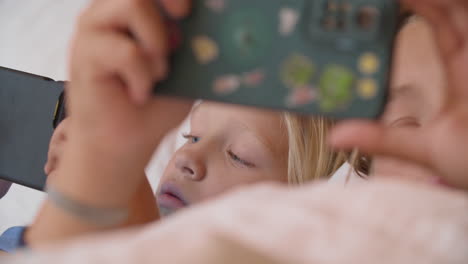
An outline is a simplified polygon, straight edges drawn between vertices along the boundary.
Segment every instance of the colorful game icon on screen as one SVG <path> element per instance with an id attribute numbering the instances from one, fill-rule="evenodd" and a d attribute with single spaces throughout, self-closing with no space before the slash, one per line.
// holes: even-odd
<path id="1" fill-rule="evenodd" d="M 226 5 L 226 1 L 228 0 L 205 0 L 205 5 L 213 11 L 219 13 L 220 13 L 225 10 Z"/>
<path id="2" fill-rule="evenodd" d="M 265 74 L 263 70 L 262 69 L 258 69 L 251 72 L 245 73 L 244 73 L 242 77 L 242 83 L 246 86 L 250 87 L 254 87 L 259 85 L 263 82 L 265 78 Z"/>
<path id="3" fill-rule="evenodd" d="M 192 41 L 192 46 L 194 54 L 197 60 L 200 64 L 207 64 L 213 61 L 218 58 L 219 54 L 219 49 L 217 43 L 208 37 L 204 36 L 196 36 Z"/>
<path id="4" fill-rule="evenodd" d="M 299 13 L 297 10 L 290 8 L 283 8 L 280 10 L 279 17 L 280 22 L 279 27 L 279 31 L 282 36 L 287 36 L 291 34 L 295 29 L 297 24 L 300 17 Z"/>
<path id="5" fill-rule="evenodd" d="M 241 78 L 236 75 L 225 75 L 220 77 L 215 80 L 213 86 L 213 90 L 216 94 L 221 95 L 227 95 L 232 93 L 238 90 L 241 84 Z"/>
<path id="6" fill-rule="evenodd" d="M 321 77 L 320 82 L 320 100 L 321 98 L 320 106 L 323 111 L 333 111 L 339 108 L 344 107 L 352 100 L 353 92 L 352 90 L 355 82 L 355 76 L 351 70 L 343 66 L 337 65 L 330 65 L 325 68 L 324 72 Z"/>
<path id="7" fill-rule="evenodd" d="M 303 87 L 309 85 L 312 81 L 315 71 L 315 67 L 313 63 L 307 57 L 300 55 L 296 54 L 289 57 L 285 62 L 282 67 L 281 72 L 281 76 L 283 80 L 287 87 L 294 89 Z"/>
<path id="8" fill-rule="evenodd" d="M 315 89 L 313 87 L 305 86 L 303 87 L 294 89 L 286 99 L 286 106 L 294 108 L 295 107 L 297 107 L 309 104 L 315 101 L 317 97 L 317 93 Z"/>

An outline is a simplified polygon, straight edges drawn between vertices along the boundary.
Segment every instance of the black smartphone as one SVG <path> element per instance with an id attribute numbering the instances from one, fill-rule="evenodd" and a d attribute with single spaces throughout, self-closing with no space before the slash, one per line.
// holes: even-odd
<path id="1" fill-rule="evenodd" d="M 6 68 L 0 66 L 0 178 L 22 185 L 39 190 L 44 188 L 46 177 L 43 169 L 47 159 L 49 141 L 53 133 L 54 123 L 58 124 L 60 116 L 58 108 L 61 96 L 64 90 L 64 83 L 45 77 Z"/>
<path id="2" fill-rule="evenodd" d="M 398 1 L 387 0 L 195 0 L 191 15 L 178 23 L 182 40 L 173 57 L 169 80 L 155 86 L 155 93 L 173 96 L 196 98 L 317 115 L 323 115 L 339 119 L 356 118 L 376 118 L 382 113 L 386 103 L 394 42 L 397 31 L 399 8 Z"/>

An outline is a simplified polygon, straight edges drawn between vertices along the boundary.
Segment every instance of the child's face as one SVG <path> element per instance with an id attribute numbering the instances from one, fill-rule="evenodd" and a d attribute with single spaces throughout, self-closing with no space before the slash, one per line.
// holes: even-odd
<path id="1" fill-rule="evenodd" d="M 390 93 L 390 102 L 383 117 L 384 122 L 389 126 L 396 127 L 403 129 L 425 129 L 425 125 L 434 115 L 441 106 L 441 99 L 443 88 L 446 83 L 440 61 L 430 28 L 423 20 L 416 20 L 411 22 L 402 29 L 397 43 L 395 64 L 393 80 Z M 414 165 L 400 161 L 377 157 L 374 161 L 374 171 L 377 176 L 402 177 L 419 181 L 437 181 L 438 178 L 425 170 Z"/>
<path id="2" fill-rule="evenodd" d="M 287 162 L 288 150 L 287 131 L 282 124 L 281 115 L 277 113 L 229 105 L 225 105 L 214 103 L 203 103 L 194 110 L 191 119 L 191 131 L 186 135 L 187 141 L 173 156 L 167 167 L 161 180 L 157 196 L 158 204 L 163 215 L 171 213 L 179 209 L 217 195 L 229 189 L 262 181 L 287 182 Z"/>

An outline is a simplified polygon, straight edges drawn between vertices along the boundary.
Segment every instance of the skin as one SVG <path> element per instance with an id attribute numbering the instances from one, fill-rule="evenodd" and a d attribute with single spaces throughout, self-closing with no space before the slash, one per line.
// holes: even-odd
<path id="1" fill-rule="evenodd" d="M 397 42 L 393 75 L 393 80 L 390 93 L 390 100 L 383 118 L 383 123 L 389 127 L 412 131 L 422 130 L 430 122 L 432 117 L 440 110 L 442 103 L 443 90 L 446 86 L 446 82 L 441 61 L 437 52 L 430 26 L 422 18 L 416 18 L 404 27 L 400 33 Z M 373 174 L 377 177 L 383 177 L 398 178 L 426 183 L 440 183 L 442 178 L 423 167 L 413 163 L 393 158 L 378 156 L 373 160 Z"/>
<path id="2" fill-rule="evenodd" d="M 150 185 L 145 176 L 143 181 L 139 186 L 137 190 L 132 197 L 129 204 L 129 217 L 124 223 L 114 228 L 121 228 L 139 226 L 152 222 L 159 219 L 159 213 L 157 209 L 154 205 L 156 202 Z M 64 119 L 55 130 L 49 144 L 48 158 L 44 168 L 45 175 L 48 175 L 47 184 L 53 184 L 59 176 L 56 171 L 59 165 L 67 145 L 67 135 L 69 128 L 69 119 Z M 48 224 L 44 222 L 44 219 L 48 219 L 47 203 L 44 208 L 40 211 L 34 221 L 25 232 L 25 241 L 27 241 L 29 247 L 37 248 L 50 241 L 48 238 L 44 239 L 42 236 L 42 227 Z"/>
<path id="3" fill-rule="evenodd" d="M 281 117 L 278 113 L 243 107 L 213 103 L 202 103 L 195 110 L 191 116 L 191 131 L 186 135 L 187 141 L 173 156 L 168 165 L 161 180 L 157 197 L 158 204 L 162 214 L 166 215 L 186 206 L 197 203 L 216 196 L 233 188 L 255 183 L 268 181 L 287 182 L 287 156 L 288 150 L 287 135 L 281 121 Z"/>

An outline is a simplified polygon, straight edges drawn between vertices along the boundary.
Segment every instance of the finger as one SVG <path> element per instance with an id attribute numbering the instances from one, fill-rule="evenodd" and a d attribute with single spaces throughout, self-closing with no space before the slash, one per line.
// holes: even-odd
<path id="1" fill-rule="evenodd" d="M 55 139 L 55 137 L 58 141 L 62 141 L 66 140 L 67 136 L 68 125 L 69 121 L 66 117 L 64 120 L 62 120 L 55 130 L 53 134 L 53 138 Z"/>
<path id="2" fill-rule="evenodd" d="M 55 130 L 53 134 L 49 144 L 48 157 L 47 161 L 44 167 L 44 171 L 46 175 L 48 175 L 56 168 L 57 160 L 61 155 L 62 153 L 63 146 L 66 141 L 67 137 L 67 132 L 66 134 L 68 121 L 67 119 L 64 119 Z"/>
<path id="3" fill-rule="evenodd" d="M 442 1 L 436 0 L 429 0 L 425 1 L 415 0 L 404 0 L 412 9 L 427 20 L 432 26 L 437 36 L 436 40 L 442 48 L 445 56 L 452 54 L 460 46 L 464 33 L 459 27 L 455 21 L 454 16 L 455 18 L 461 9 L 463 14 L 463 8 L 460 9 L 458 1 L 452 0 L 446 0 Z"/>
<path id="4" fill-rule="evenodd" d="M 138 45 L 141 45 L 145 53 L 149 58 L 152 64 L 154 73 L 156 80 L 164 79 L 167 72 L 167 53 L 168 55 L 167 34 L 165 24 L 155 5 L 154 1 L 150 0 L 102 0 L 97 2 L 93 8 L 88 9 L 80 19 L 80 24 L 84 28 L 92 28 L 102 34 L 104 29 L 107 29 L 126 36 L 132 36 L 136 41 Z"/>
<path id="5" fill-rule="evenodd" d="M 60 161 L 61 157 L 63 153 L 63 147 L 56 147 L 49 156 L 45 166 L 44 169 L 45 174 L 48 176 L 56 170 Z"/>
<path id="6" fill-rule="evenodd" d="M 132 40 L 120 34 L 108 34 L 104 36 L 88 40 L 89 49 L 86 53 L 89 57 L 89 61 L 97 68 L 94 72 L 102 74 L 97 78 L 113 78 L 117 75 L 124 84 L 126 91 L 134 103 L 141 104 L 145 103 L 148 98 L 148 92 L 151 88 L 154 80 L 150 62 L 142 49 Z M 108 97 L 123 91 L 116 90 L 110 91 L 103 91 L 106 89 L 112 89 L 112 87 L 102 87 L 101 92 L 106 93 L 103 95 Z"/>
<path id="7" fill-rule="evenodd" d="M 188 15 L 190 11 L 191 7 L 191 0 L 159 0 L 169 15 L 174 18 L 179 19 L 184 17 Z"/>
<path id="8" fill-rule="evenodd" d="M 424 166 L 428 166 L 431 160 L 428 145 L 423 136 L 421 136 L 421 130 L 405 128 L 389 128 L 382 125 L 376 124 L 369 121 L 349 121 L 337 125 L 333 130 L 330 139 L 330 143 L 333 148 L 350 150 L 354 148 L 358 148 L 362 152 L 369 155 L 378 155 L 415 162 Z"/>
<path id="9" fill-rule="evenodd" d="M 56 155 L 53 156 L 48 158 L 48 159 L 45 166 L 44 167 L 44 172 L 47 176 L 51 174 L 57 167 L 58 160 L 58 156 L 54 156 Z"/>
<path id="10" fill-rule="evenodd" d="M 50 162 L 51 163 L 50 159 L 48 159 L 44 167 L 44 171 L 45 175 L 49 175 L 51 171 L 51 166 Z"/>
<path id="11" fill-rule="evenodd" d="M 466 69 L 466 59 L 468 59 L 468 30 L 465 29 L 468 24 L 468 1 L 462 0 L 428 0 L 424 1 L 418 0 L 403 0 L 409 7 L 422 16 L 431 24 L 435 35 L 435 40 L 439 47 L 442 59 L 447 68 L 448 79 L 450 83 L 447 88 L 447 100 L 465 100 L 468 96 L 468 89 L 465 88 L 466 76 L 465 71 L 460 69 Z M 446 102 L 447 105 L 452 102 Z"/>
<path id="12" fill-rule="evenodd" d="M 56 168 L 57 162 L 61 154 L 62 147 L 61 147 L 59 143 L 56 142 L 56 143 L 50 146 L 49 148 L 47 161 L 45 165 L 44 170 L 45 174 L 48 175 Z"/>

